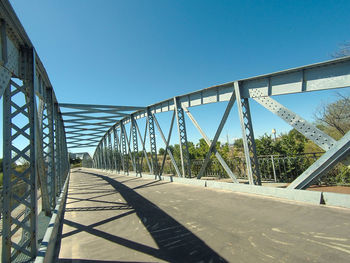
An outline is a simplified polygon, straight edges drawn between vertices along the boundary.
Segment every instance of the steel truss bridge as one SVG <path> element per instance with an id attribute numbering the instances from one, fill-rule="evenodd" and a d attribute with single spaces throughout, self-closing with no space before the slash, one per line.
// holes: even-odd
<path id="1" fill-rule="evenodd" d="M 350 57 L 342 58 L 265 75 L 234 81 L 175 97 L 144 107 L 76 104 L 58 102 L 55 93 L 45 69 L 33 45 L 8 1 L 0 0 L 0 95 L 3 105 L 3 161 L 2 262 L 24 261 L 37 258 L 38 262 L 49 254 L 50 233 L 57 233 L 67 189 L 70 171 L 68 155 L 68 148 L 96 147 L 91 163 L 92 168 L 124 174 L 133 174 L 139 176 L 149 175 L 162 179 L 167 154 L 176 172 L 174 178 L 199 182 L 210 160 L 210 156 L 214 154 L 232 181 L 239 191 L 247 192 L 254 188 L 254 193 L 266 194 L 266 188 L 261 186 L 261 177 L 259 173 L 249 102 L 253 100 L 282 119 L 323 149 L 325 153 L 285 189 L 281 189 L 284 197 L 293 199 L 296 195 L 303 196 L 304 191 L 296 191 L 307 187 L 341 161 L 346 163 L 350 148 L 350 133 L 346 133 L 338 142 L 274 99 L 274 96 L 350 87 Z M 230 112 L 234 106 L 238 108 L 239 118 L 243 141 L 247 176 L 250 185 L 242 185 L 215 147 Z M 190 111 L 191 107 L 224 102 L 228 103 L 213 137 L 209 139 Z M 189 118 L 210 147 L 198 174 L 191 174 L 191 162 L 189 154 L 185 116 Z M 178 130 L 181 159 L 181 165 L 177 164 L 168 146 L 174 129 Z M 46 235 L 40 245 L 38 232 L 40 228 L 39 212 L 52 217 Z M 173 112 L 168 134 L 164 134 L 156 115 L 163 112 Z M 157 156 L 157 143 L 160 139 L 166 146 L 164 156 Z M 138 124 L 141 119 L 146 120 L 145 128 Z M 147 164 L 146 169 L 141 165 L 144 159 Z M 156 128 L 161 136 L 156 137 Z M 14 191 L 20 186 L 23 191 Z M 17 213 L 20 208 L 23 212 Z"/>

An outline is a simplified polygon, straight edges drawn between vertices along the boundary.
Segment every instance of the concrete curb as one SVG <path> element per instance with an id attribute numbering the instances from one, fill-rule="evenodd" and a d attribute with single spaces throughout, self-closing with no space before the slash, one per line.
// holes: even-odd
<path id="1" fill-rule="evenodd" d="M 346 194 L 342 194 L 329 192 L 322 192 L 323 196 L 323 201 L 324 199 L 325 204 L 332 206 L 336 206 L 350 208 L 350 195 Z"/>
<path id="2" fill-rule="evenodd" d="M 57 203 L 45 234 L 40 246 L 37 256 L 34 262 L 37 263 L 49 262 L 53 262 L 58 230 L 60 226 L 60 222 L 62 218 L 64 204 L 65 204 L 68 188 L 70 174 L 68 174 L 64 185 L 60 195 L 57 201 Z"/>
<path id="3" fill-rule="evenodd" d="M 196 186 L 206 187 L 216 189 L 221 189 L 236 192 L 253 194 L 266 196 L 273 197 L 307 203 L 318 205 L 322 205 L 339 207 L 350 208 L 350 195 L 346 194 L 342 194 L 327 192 L 312 191 L 293 189 L 282 188 L 262 186 L 251 185 L 245 184 L 236 184 L 232 183 L 220 182 L 209 180 L 201 180 L 175 177 L 171 176 L 157 176 L 149 174 L 143 174 L 140 176 L 133 172 L 129 172 L 129 176 L 134 176 L 147 179 L 158 180 L 173 182 Z M 112 173 L 119 174 L 114 172 Z"/>

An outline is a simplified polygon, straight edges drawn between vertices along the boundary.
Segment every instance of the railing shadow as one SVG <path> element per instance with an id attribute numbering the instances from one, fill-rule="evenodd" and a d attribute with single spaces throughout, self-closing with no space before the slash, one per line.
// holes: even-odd
<path id="1" fill-rule="evenodd" d="M 146 184 L 145 184 L 132 188 L 134 190 L 144 188 L 155 186 L 167 184 L 170 182 L 162 182 L 161 180 L 157 180 L 157 181 L 150 182 Z"/>

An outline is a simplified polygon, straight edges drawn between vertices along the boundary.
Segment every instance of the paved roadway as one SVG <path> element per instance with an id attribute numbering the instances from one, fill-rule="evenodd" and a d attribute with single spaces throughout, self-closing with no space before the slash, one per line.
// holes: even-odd
<path id="1" fill-rule="evenodd" d="M 59 262 L 81 262 L 85 263 L 120 262 L 350 262 L 350 209 L 322 207 L 251 195 L 234 193 L 222 190 L 206 189 L 198 187 L 105 173 L 90 169 L 72 171 L 70 182 L 59 253 Z"/>

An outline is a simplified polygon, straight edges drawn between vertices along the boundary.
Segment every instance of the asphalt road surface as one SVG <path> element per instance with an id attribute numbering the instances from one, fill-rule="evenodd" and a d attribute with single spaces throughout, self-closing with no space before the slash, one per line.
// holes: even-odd
<path id="1" fill-rule="evenodd" d="M 166 182 L 142 179 L 134 177 L 106 173 L 91 169 L 75 170 L 71 173 L 67 202 L 64 217 L 58 262 L 104 263 L 109 262 L 350 262 L 350 210 L 297 203 L 271 198 Z"/>

